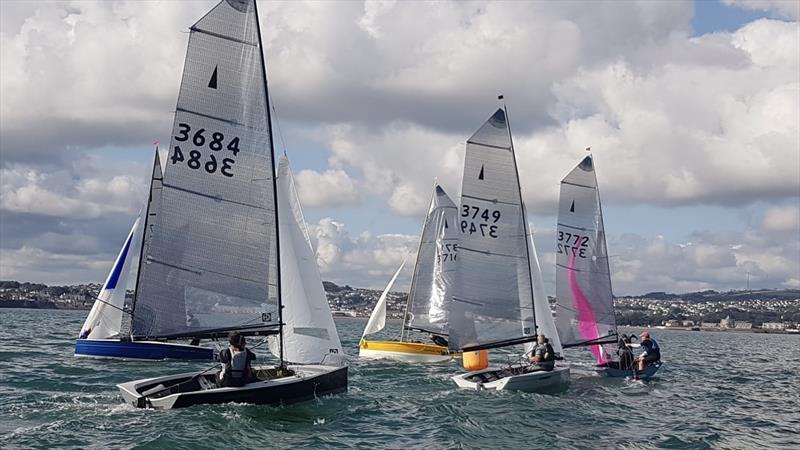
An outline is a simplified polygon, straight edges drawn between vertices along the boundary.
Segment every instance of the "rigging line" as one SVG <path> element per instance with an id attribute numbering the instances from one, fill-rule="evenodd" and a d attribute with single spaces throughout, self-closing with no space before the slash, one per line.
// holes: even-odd
<path id="1" fill-rule="evenodd" d="M 93 299 L 102 303 L 108 306 L 118 310 L 126 314 L 131 315 L 131 311 L 119 307 L 99 298 L 100 297 L 94 296 L 93 295 Z"/>
<path id="2" fill-rule="evenodd" d="M 274 98 L 270 98 L 270 102 L 272 109 L 274 113 L 274 117 L 278 132 L 279 137 L 283 148 L 283 153 L 286 157 L 286 149 L 287 149 L 283 134 L 281 129 L 280 122 L 278 118 L 278 114 L 276 109 L 275 104 Z"/>

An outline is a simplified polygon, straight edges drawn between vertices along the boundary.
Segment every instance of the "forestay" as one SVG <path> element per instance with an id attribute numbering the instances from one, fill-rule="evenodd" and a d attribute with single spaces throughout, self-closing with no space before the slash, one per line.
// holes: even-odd
<path id="1" fill-rule="evenodd" d="M 263 328 L 278 325 L 277 302 L 278 267 L 276 245 L 277 230 L 270 127 L 268 117 L 266 84 L 254 2 L 226 0 L 220 3 L 191 28 L 182 81 L 176 109 L 172 138 L 157 211 L 153 221 L 152 234 L 141 265 L 133 327 L 133 335 L 152 337 L 202 336 L 218 330 Z"/>
<path id="2" fill-rule="evenodd" d="M 79 335 L 79 339 L 106 339 L 119 336 L 122 323 L 126 289 L 128 282 L 128 276 L 131 271 L 132 261 L 136 259 L 135 253 L 138 249 L 137 243 L 141 242 L 141 216 L 134 223 L 97 298 L 92 307 Z"/>
<path id="3" fill-rule="evenodd" d="M 458 249 L 456 283 L 450 309 L 449 330 L 451 349 L 499 344 L 509 341 L 520 342 L 531 339 L 535 332 L 535 326 L 525 219 L 522 207 L 519 181 L 509 128 L 504 111 L 500 108 L 467 142 L 460 207 L 458 216 L 460 236 Z"/>
<path id="4" fill-rule="evenodd" d="M 561 185 L 557 231 L 556 267 L 557 324 L 562 343 L 566 347 L 602 342 L 613 341 L 616 329 L 607 250 L 598 188 L 592 157 L 588 156 L 562 180 Z M 600 345 L 592 345 L 591 350 L 599 364 L 605 362 L 608 357 Z"/>
<path id="5" fill-rule="evenodd" d="M 280 159 L 278 171 L 278 206 L 281 213 L 279 224 L 281 244 L 281 285 L 284 325 L 283 330 L 284 360 L 291 363 L 306 364 L 340 364 L 345 360 L 335 324 L 333 320 L 319 271 L 316 256 L 311 243 L 287 158 L 285 156 Z M 280 355 L 279 338 L 272 336 L 269 343 L 271 352 L 276 356 Z"/>
<path id="6" fill-rule="evenodd" d="M 443 189 L 437 183 L 423 228 L 409 296 L 409 309 L 410 317 L 406 325 L 412 328 L 437 333 L 447 333 L 447 311 L 452 293 L 453 281 L 457 256 L 458 242 L 457 207 Z"/>

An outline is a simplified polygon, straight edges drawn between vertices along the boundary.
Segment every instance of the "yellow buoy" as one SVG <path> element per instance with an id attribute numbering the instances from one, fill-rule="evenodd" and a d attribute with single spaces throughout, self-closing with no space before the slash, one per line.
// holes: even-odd
<path id="1" fill-rule="evenodd" d="M 463 352 L 462 358 L 463 364 L 464 369 L 468 371 L 474 371 L 481 370 L 487 368 L 489 364 L 488 357 L 488 350 L 478 350 L 480 351 Z"/>

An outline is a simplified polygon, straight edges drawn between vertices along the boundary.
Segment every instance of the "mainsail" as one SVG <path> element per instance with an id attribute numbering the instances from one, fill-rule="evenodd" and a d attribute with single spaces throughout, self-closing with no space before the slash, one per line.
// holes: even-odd
<path id="1" fill-rule="evenodd" d="M 229 330 L 259 330 L 279 327 L 278 300 L 279 267 L 277 247 L 277 220 L 271 135 L 261 41 L 254 2 L 250 0 L 223 0 L 191 28 L 167 163 L 155 216 L 151 218 L 150 238 L 140 264 L 132 331 L 135 337 L 167 338 L 208 336 Z"/>
<path id="2" fill-rule="evenodd" d="M 587 156 L 562 180 L 561 185 L 557 232 L 556 287 L 557 304 L 556 313 L 558 330 L 564 347 L 589 345 L 598 363 L 607 362 L 608 355 L 600 345 L 591 345 L 615 341 L 617 332 L 614 311 L 607 249 L 599 194 L 592 156 Z"/>
<path id="3" fill-rule="evenodd" d="M 458 252 L 456 281 L 450 309 L 449 324 L 450 348 L 455 350 L 485 348 L 522 343 L 535 339 L 535 324 L 532 286 L 527 239 L 527 225 L 522 204 L 519 180 L 509 127 L 504 109 L 499 109 L 467 142 L 458 223 L 460 232 Z"/>
<path id="4" fill-rule="evenodd" d="M 443 189 L 436 184 L 422 232 L 408 300 L 408 316 L 404 327 L 441 334 L 447 333 L 447 311 L 452 293 L 453 281 L 457 256 L 459 232 L 457 226 L 457 207 Z"/>
<path id="5" fill-rule="evenodd" d="M 81 330 L 79 339 L 106 339 L 119 336 L 122 325 L 125 295 L 131 263 L 135 258 L 134 254 L 141 239 L 141 216 L 134 223 L 90 312 Z"/>
<path id="6" fill-rule="evenodd" d="M 333 320 L 318 268 L 316 255 L 311 244 L 288 160 L 285 156 L 279 160 L 278 177 L 278 203 L 281 213 L 280 228 L 281 250 L 281 288 L 284 306 L 282 316 L 285 325 L 283 330 L 284 361 L 301 364 L 340 363 L 345 359 L 335 324 Z M 270 336 L 270 349 L 275 356 L 280 356 L 279 339 Z"/>

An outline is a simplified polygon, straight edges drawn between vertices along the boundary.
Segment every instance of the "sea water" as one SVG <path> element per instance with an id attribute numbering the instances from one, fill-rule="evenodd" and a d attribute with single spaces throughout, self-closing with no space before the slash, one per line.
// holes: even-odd
<path id="1" fill-rule="evenodd" d="M 462 372 L 458 362 L 422 365 L 357 360 L 357 346 L 365 319 L 336 319 L 345 352 L 351 357 L 348 393 L 283 407 L 229 404 L 200 406 L 166 411 L 142 410 L 125 404 L 114 384 L 141 378 L 208 368 L 209 362 L 143 362 L 82 359 L 73 357 L 74 340 L 86 315 L 84 311 L 0 309 L 0 448 L 152 448 L 197 449 L 244 448 L 556 448 L 718 448 L 723 449 L 800 448 L 800 336 L 650 330 L 662 348 L 664 364 L 654 380 L 646 382 L 596 377 L 591 370 L 591 355 L 585 350 L 566 351 L 573 368 L 570 389 L 558 395 L 458 390 L 449 377 Z M 385 338 L 399 334 L 399 322 L 388 322 Z M 511 356 L 492 350 L 492 360 L 501 364 Z M 269 361 L 263 346 L 256 349 L 261 361 Z"/>

